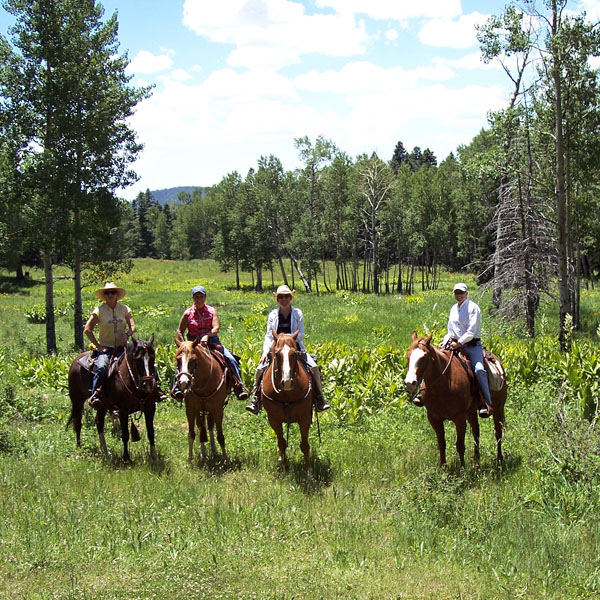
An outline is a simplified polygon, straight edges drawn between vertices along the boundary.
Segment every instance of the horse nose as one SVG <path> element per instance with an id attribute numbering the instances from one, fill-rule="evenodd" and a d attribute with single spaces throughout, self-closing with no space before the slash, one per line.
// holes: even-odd
<path id="1" fill-rule="evenodd" d="M 285 391 L 289 391 L 293 390 L 294 384 L 293 379 L 282 379 L 282 387 Z"/>
<path id="2" fill-rule="evenodd" d="M 412 378 L 406 377 L 405 382 L 405 386 L 408 392 L 412 393 L 416 390 L 417 386 L 417 382 L 416 379 Z"/>

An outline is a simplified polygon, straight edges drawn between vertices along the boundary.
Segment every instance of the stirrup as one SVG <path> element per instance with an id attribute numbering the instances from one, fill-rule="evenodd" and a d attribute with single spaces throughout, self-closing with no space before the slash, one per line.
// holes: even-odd
<path id="1" fill-rule="evenodd" d="M 493 411 L 491 406 L 486 405 L 484 406 L 479 408 L 478 413 L 480 418 L 487 418 L 491 416 Z"/>
<path id="2" fill-rule="evenodd" d="M 99 390 L 95 390 L 90 396 L 88 399 L 88 403 L 90 407 L 96 410 L 103 408 L 103 404 L 101 399 Z"/>
<path id="3" fill-rule="evenodd" d="M 249 394 L 248 390 L 244 387 L 244 385 L 240 383 L 238 386 L 234 386 L 234 392 L 238 400 L 243 401 L 248 399 L 249 398 Z"/>

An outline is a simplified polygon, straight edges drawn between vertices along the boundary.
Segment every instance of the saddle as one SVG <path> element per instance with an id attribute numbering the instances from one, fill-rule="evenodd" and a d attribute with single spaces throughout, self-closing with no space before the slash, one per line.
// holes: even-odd
<path id="1" fill-rule="evenodd" d="M 93 375 L 97 370 L 97 359 L 99 354 L 97 350 L 91 350 L 86 352 L 76 360 L 81 368 Z M 118 354 L 113 354 L 109 363 L 107 374 L 107 378 L 113 374 L 124 353 L 120 353 Z"/>
<path id="2" fill-rule="evenodd" d="M 490 351 L 485 347 L 483 348 L 484 362 L 488 377 L 488 383 L 491 391 L 499 391 L 504 387 L 506 380 L 506 373 L 500 360 Z"/>

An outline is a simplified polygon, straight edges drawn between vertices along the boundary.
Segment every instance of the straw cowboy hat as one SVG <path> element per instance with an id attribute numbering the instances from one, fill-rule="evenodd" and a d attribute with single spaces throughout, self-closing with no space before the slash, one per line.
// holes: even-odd
<path id="1" fill-rule="evenodd" d="M 117 300 L 122 299 L 126 294 L 124 289 L 116 286 L 113 282 L 106 282 L 103 288 L 96 290 L 95 294 L 97 298 L 101 299 L 105 299 L 105 291 L 117 291 Z"/>
<path id="2" fill-rule="evenodd" d="M 280 295 L 284 295 L 288 294 L 292 296 L 292 298 L 294 297 L 295 293 L 294 291 L 290 289 L 287 285 L 283 285 L 279 286 L 274 294 L 275 300 Z"/>

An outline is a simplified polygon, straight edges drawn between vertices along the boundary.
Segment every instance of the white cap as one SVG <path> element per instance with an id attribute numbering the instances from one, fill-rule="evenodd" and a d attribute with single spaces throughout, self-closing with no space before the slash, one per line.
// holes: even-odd
<path id="1" fill-rule="evenodd" d="M 454 285 L 453 292 L 459 291 L 463 292 L 467 292 L 469 290 L 468 289 L 465 283 L 458 283 Z"/>

